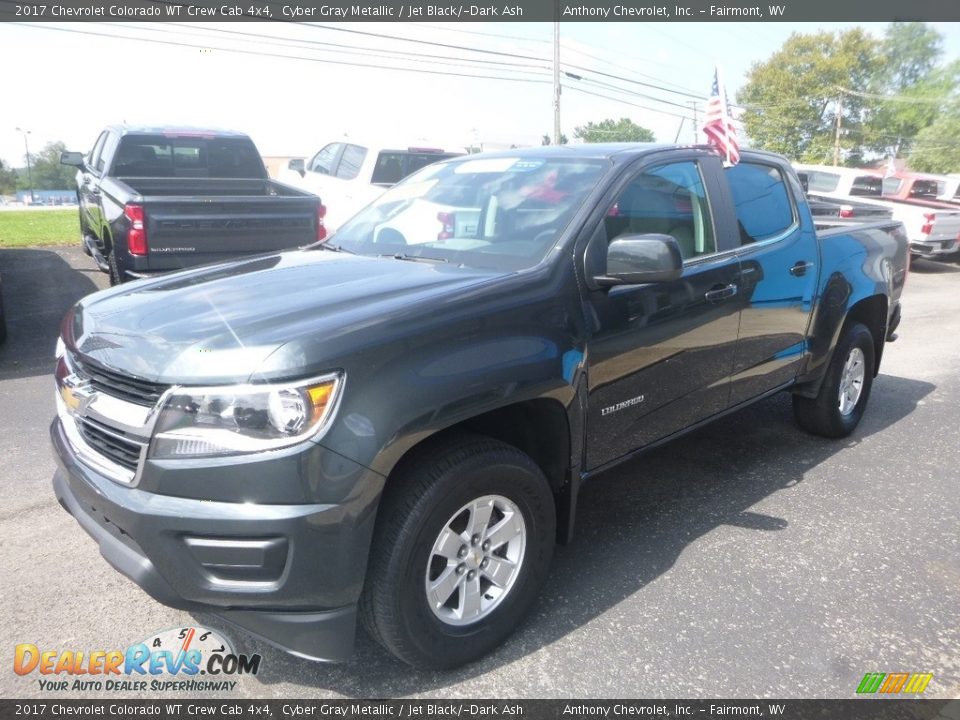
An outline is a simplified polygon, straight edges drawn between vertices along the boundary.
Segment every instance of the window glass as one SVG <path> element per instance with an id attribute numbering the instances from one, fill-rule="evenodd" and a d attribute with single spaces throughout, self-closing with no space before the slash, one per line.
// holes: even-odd
<path id="1" fill-rule="evenodd" d="M 840 178 L 838 174 L 812 170 L 806 172 L 809 192 L 832 192 L 836 190 L 838 186 Z"/>
<path id="2" fill-rule="evenodd" d="M 683 162 L 666 165 L 646 171 L 631 181 L 608 212 L 605 223 L 608 242 L 620 235 L 656 233 L 670 235 L 676 239 L 684 259 L 716 252 L 715 236 L 705 190 L 697 162 Z"/>
<path id="3" fill-rule="evenodd" d="M 378 185 L 390 186 L 419 170 L 434 163 L 457 156 L 457 153 L 424 152 L 410 151 L 384 151 L 379 154 L 371 182 Z"/>
<path id="4" fill-rule="evenodd" d="M 748 243 L 772 238 L 786 231 L 794 222 L 794 209 L 783 177 L 778 167 L 746 162 L 742 162 L 724 171 L 732 193 L 741 236 L 741 243 Z"/>
<path id="5" fill-rule="evenodd" d="M 252 178 L 265 178 L 265 172 L 262 161 L 252 141 L 246 138 L 190 136 L 144 135 L 128 135 L 121 138 L 113 164 L 112 173 L 119 177 L 156 177 L 160 178 L 183 177 Z"/>
<path id="6" fill-rule="evenodd" d="M 366 148 L 354 145 L 346 145 L 342 156 L 336 171 L 336 176 L 340 178 L 348 180 L 356 178 L 358 175 L 362 164 L 366 156 L 367 152 Z"/>
<path id="7" fill-rule="evenodd" d="M 97 139 L 87 158 L 87 166 L 97 169 L 97 163 L 100 157 L 103 145 L 107 136 L 107 132 L 102 132 Z"/>
<path id="8" fill-rule="evenodd" d="M 105 168 L 107 160 L 114 156 L 120 138 L 114 133 L 108 132 L 105 137 L 104 142 L 99 151 L 99 156 L 97 162 L 97 166 L 98 172 L 103 172 Z"/>
<path id="9" fill-rule="evenodd" d="M 308 167 L 309 171 L 327 175 L 332 174 L 334 165 L 343 143 L 333 143 L 328 145 L 315 155 Z"/>
<path id="10" fill-rule="evenodd" d="M 896 194 L 899 190 L 902 182 L 899 178 L 889 177 L 882 180 L 882 193 L 888 195 Z"/>
<path id="11" fill-rule="evenodd" d="M 878 197 L 887 192 L 884 185 L 885 181 L 880 177 L 867 175 L 854 178 L 850 193 L 851 196 L 869 196 Z"/>
<path id="12" fill-rule="evenodd" d="M 914 181 L 913 185 L 910 192 L 910 197 L 924 199 L 935 199 L 945 191 L 944 183 L 935 180 L 919 179 Z"/>
<path id="13" fill-rule="evenodd" d="M 503 156 L 432 164 L 397 184 L 338 229 L 335 241 L 345 249 L 360 254 L 428 259 L 432 262 L 508 271 L 534 266 L 556 245 L 570 222 L 610 165 L 606 160 Z"/>

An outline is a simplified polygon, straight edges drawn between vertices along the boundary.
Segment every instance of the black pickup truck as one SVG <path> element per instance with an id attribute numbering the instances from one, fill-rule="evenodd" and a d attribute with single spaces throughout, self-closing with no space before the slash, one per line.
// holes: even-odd
<path id="1" fill-rule="evenodd" d="M 790 391 L 800 427 L 834 439 L 852 433 L 862 416 L 887 342 L 894 339 L 909 259 L 904 229 L 894 221 L 817 234 L 795 172 L 781 156 L 749 151 L 728 170 L 708 148 L 645 145 L 584 145 L 516 150 L 449 160 L 423 169 L 389 190 L 327 240 L 310 248 L 200 268 L 90 294 L 65 315 L 57 350 L 54 490 L 62 505 L 99 544 L 102 555 L 159 601 L 180 608 L 209 612 L 302 657 L 337 660 L 350 654 L 357 617 L 386 649 L 415 666 L 446 668 L 474 660 L 503 641 L 527 612 L 546 576 L 555 543 L 571 539 L 580 485 L 649 448 L 779 391 Z"/>
<path id="2" fill-rule="evenodd" d="M 316 196 L 268 179 L 264 165 L 250 137 L 231 131 L 187 128 L 109 126 L 100 134 L 90 153 L 68 152 L 61 154 L 61 163 L 79 168 L 77 175 L 81 238 L 85 252 L 92 255 L 102 270 L 109 273 L 113 285 L 127 280 L 230 258 L 303 246 L 324 238 L 324 207 Z"/>

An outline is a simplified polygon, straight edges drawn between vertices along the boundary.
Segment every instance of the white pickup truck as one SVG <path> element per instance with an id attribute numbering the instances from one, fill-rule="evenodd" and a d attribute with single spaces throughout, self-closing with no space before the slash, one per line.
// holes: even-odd
<path id="1" fill-rule="evenodd" d="M 794 164 L 794 168 L 805 175 L 809 196 L 816 198 L 853 199 L 859 202 L 886 207 L 892 211 L 894 220 L 902 222 L 908 235 L 911 254 L 927 258 L 935 257 L 955 252 L 960 244 L 960 208 L 935 207 L 930 203 L 916 204 L 883 196 L 884 174 L 880 171 L 820 165 Z"/>
<path id="2" fill-rule="evenodd" d="M 454 150 L 431 147 L 375 144 L 359 144 L 351 138 L 328 143 L 307 162 L 302 159 L 291 159 L 278 178 L 281 182 L 318 195 L 326 208 L 325 225 L 328 233 L 332 233 L 347 220 L 378 197 L 387 189 L 414 172 L 435 162 L 464 154 L 463 150 Z"/>

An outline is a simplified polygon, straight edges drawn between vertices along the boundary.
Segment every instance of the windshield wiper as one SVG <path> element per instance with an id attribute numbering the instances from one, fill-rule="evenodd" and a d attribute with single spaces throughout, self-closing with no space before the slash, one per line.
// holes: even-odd
<path id="1" fill-rule="evenodd" d="M 339 245 L 334 244 L 328 239 L 311 244 L 305 247 L 308 249 L 321 248 L 321 249 L 333 252 L 339 252 L 349 254 L 357 254 L 354 252 L 346 249 Z"/>
<path id="2" fill-rule="evenodd" d="M 446 263 L 450 262 L 447 259 L 443 258 L 419 255 L 410 255 L 403 253 L 396 253 L 398 254 L 386 255 L 381 255 L 378 257 L 391 257 L 394 259 L 406 261 L 417 262 Z"/>

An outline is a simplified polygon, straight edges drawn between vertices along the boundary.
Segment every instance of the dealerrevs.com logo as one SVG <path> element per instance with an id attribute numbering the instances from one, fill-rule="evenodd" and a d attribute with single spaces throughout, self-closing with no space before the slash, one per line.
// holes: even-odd
<path id="1" fill-rule="evenodd" d="M 106 650 L 44 649 L 29 643 L 17 644 L 14 656 L 14 671 L 21 676 L 39 675 L 37 682 L 41 690 L 50 692 L 101 691 L 131 692 L 136 691 L 233 691 L 238 682 L 230 677 L 257 674 L 262 657 L 258 654 L 236 654 L 228 640 L 217 631 L 199 627 L 188 627 L 164 630 L 126 648 Z"/>

